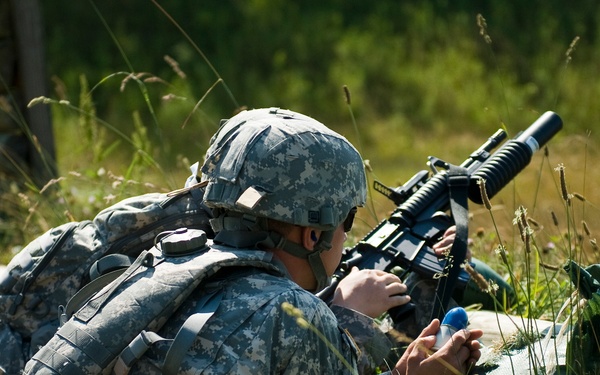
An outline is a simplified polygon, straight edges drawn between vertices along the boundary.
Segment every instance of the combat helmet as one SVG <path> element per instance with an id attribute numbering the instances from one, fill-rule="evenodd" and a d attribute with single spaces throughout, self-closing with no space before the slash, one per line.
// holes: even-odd
<path id="1" fill-rule="evenodd" d="M 319 253 L 330 248 L 333 233 L 355 207 L 364 205 L 366 198 L 366 179 L 362 159 L 357 150 L 342 136 L 310 117 L 292 111 L 275 108 L 243 111 L 225 122 L 211 140 L 201 171 L 203 180 L 207 184 L 204 199 L 207 206 L 239 214 L 236 221 L 230 217 L 213 219 L 216 234 L 216 241 L 235 238 L 233 245 L 240 247 L 251 245 L 278 247 L 296 256 L 309 259 L 320 287 L 324 287 L 324 270 Z M 320 229 L 323 233 L 313 252 L 285 241 L 263 225 L 265 219 L 271 219 L 295 225 Z"/>

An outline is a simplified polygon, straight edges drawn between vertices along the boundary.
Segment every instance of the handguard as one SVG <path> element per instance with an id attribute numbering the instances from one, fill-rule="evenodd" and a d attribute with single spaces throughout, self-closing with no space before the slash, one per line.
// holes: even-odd
<path id="1" fill-rule="evenodd" d="M 432 247 L 455 221 L 450 210 L 451 203 L 448 180 L 449 164 L 437 158 L 429 157 L 429 165 L 432 171 L 420 171 L 402 186 L 393 189 L 375 181 L 374 189 L 391 199 L 397 206 L 389 218 L 381 222 L 359 242 L 354 247 L 345 249 L 341 262 L 332 279 L 332 283 L 317 295 L 325 301 L 329 302 L 337 285 L 350 271 L 354 266 L 360 269 L 377 269 L 389 272 L 400 266 L 405 272 L 416 272 L 425 277 L 432 278 L 440 278 L 447 277 L 444 271 L 452 254 L 442 259 L 437 258 Z M 495 153 L 490 153 L 507 138 L 506 131 L 500 129 L 466 159 L 460 166 L 468 175 L 468 199 L 477 204 L 483 203 L 479 182 L 482 179 L 487 196 L 491 198 L 528 165 L 533 154 L 546 144 L 562 127 L 562 121 L 558 115 L 549 111 L 541 116 L 528 128 L 503 144 Z M 469 275 L 462 269 L 455 280 L 444 280 L 446 288 L 464 287 L 469 279 Z M 388 311 L 395 322 L 400 321 L 412 307 L 408 304 Z"/>

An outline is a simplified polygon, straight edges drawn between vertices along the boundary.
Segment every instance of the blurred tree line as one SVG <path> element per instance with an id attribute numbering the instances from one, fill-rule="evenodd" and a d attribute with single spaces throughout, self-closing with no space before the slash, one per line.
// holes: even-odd
<path id="1" fill-rule="evenodd" d="M 187 166 L 200 159 L 221 118 L 230 117 L 238 108 L 275 106 L 293 109 L 317 118 L 349 138 L 378 171 L 380 180 L 392 184 L 408 178 L 424 165 L 426 155 L 438 153 L 448 162 L 462 162 L 471 151 L 502 125 L 513 135 L 549 109 L 559 113 L 566 125 L 556 139 L 568 134 L 584 135 L 594 130 L 600 119 L 596 98 L 600 97 L 598 54 L 600 50 L 600 9 L 594 0 L 579 0 L 576 5 L 556 0 L 517 2 L 450 0 L 412 1 L 290 0 L 103 0 L 43 0 L 41 4 L 49 88 L 60 180 L 55 191 L 32 189 L 25 196 L 13 183 L 1 198 L 7 219 L 0 215 L 0 242 L 21 244 L 60 223 L 87 218 L 113 201 L 143 192 L 178 188 L 189 174 Z M 586 166 L 579 153 L 570 165 Z M 344 95 L 344 85 L 349 89 L 351 104 Z M 578 153 L 587 148 L 578 143 Z"/>
<path id="2" fill-rule="evenodd" d="M 182 80 L 164 60 L 165 54 L 174 59 L 185 74 L 190 95 L 195 98 L 184 111 L 188 116 L 193 106 L 215 83 L 219 75 L 224 80 L 209 93 L 192 122 L 208 121 L 215 124 L 241 106 L 255 107 L 272 106 L 288 107 L 314 116 L 333 126 L 349 121 L 342 88 L 346 84 L 351 92 L 353 113 L 365 124 L 383 122 L 404 132 L 425 131 L 449 132 L 457 129 L 487 135 L 501 124 L 520 129 L 546 110 L 554 110 L 569 120 L 569 130 L 583 131 L 592 127 L 599 115 L 594 102 L 600 88 L 590 78 L 598 75 L 598 24 L 600 9 L 594 0 L 580 0 L 576 6 L 557 0 L 518 2 L 443 0 L 416 2 L 385 0 L 373 2 L 350 0 L 315 1 L 255 0 L 151 1 L 147 0 L 83 1 L 45 0 L 43 4 L 47 33 L 49 72 L 63 95 L 76 102 L 82 74 L 92 85 L 117 72 L 148 72 L 174 85 Z M 117 79 L 114 90 L 95 90 L 94 99 L 99 114 L 117 120 L 119 115 L 143 106 L 143 102 L 114 94 L 120 83 Z M 164 92 L 150 92 L 150 99 L 157 104 Z M 364 135 L 367 144 L 380 134 Z M 577 36 L 579 40 L 576 49 L 568 47 Z M 202 50 L 197 51 L 181 30 Z M 209 60 L 212 67 L 203 59 L 201 53 Z"/>

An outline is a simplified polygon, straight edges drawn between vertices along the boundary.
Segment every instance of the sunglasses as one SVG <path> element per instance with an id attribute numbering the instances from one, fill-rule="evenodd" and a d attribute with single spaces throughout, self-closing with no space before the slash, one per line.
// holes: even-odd
<path id="1" fill-rule="evenodd" d="M 348 214 L 346 218 L 343 223 L 343 226 L 344 232 L 349 232 L 352 228 L 355 216 L 357 211 L 357 207 L 353 207 Z"/>

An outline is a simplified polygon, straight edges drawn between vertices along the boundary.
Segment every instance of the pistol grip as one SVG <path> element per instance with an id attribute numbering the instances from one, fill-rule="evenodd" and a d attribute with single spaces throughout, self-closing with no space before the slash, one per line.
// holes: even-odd
<path id="1" fill-rule="evenodd" d="M 388 313 L 394 322 L 398 323 L 404 320 L 414 313 L 416 305 L 412 302 L 405 303 L 407 304 L 394 307 L 388 310 Z"/>

